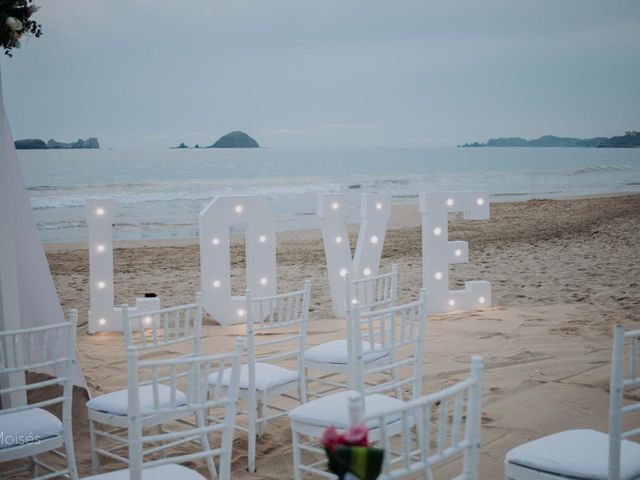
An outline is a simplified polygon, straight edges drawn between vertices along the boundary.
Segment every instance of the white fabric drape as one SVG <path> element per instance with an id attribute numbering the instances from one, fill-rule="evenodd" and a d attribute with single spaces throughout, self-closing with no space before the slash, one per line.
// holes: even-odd
<path id="1" fill-rule="evenodd" d="M 0 268 L 2 272 L 0 279 L 0 306 L 2 310 L 0 317 L 0 329 L 27 328 L 64 322 L 65 318 L 56 291 L 25 187 L 3 102 L 1 77 L 0 80 L 0 211 L 0 227 L 3 231 L 0 235 Z M 80 387 L 88 388 L 77 360 L 74 383 Z M 57 376 L 62 374 L 54 369 L 43 372 Z"/>

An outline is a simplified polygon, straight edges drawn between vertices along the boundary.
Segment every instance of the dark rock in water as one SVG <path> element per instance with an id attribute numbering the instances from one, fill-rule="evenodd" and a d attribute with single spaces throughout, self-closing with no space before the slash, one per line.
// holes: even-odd
<path id="1" fill-rule="evenodd" d="M 255 140 L 245 133 L 240 131 L 234 131 L 227 134 L 222 137 L 212 145 L 206 148 L 259 148 L 258 144 Z"/>
<path id="2" fill-rule="evenodd" d="M 175 147 L 172 148 L 181 149 L 186 149 L 189 147 L 182 142 L 179 146 Z"/>
<path id="3" fill-rule="evenodd" d="M 47 144 L 43 140 L 39 139 L 24 139 L 20 140 L 14 141 L 16 149 L 48 149 Z"/>
<path id="4" fill-rule="evenodd" d="M 348 186 L 349 189 L 359 189 L 361 188 L 361 184 L 353 184 Z"/>
<path id="5" fill-rule="evenodd" d="M 199 145 L 200 144 L 195 144 L 193 148 L 200 148 Z"/>
<path id="6" fill-rule="evenodd" d="M 75 142 L 68 143 L 58 142 L 51 138 L 47 143 L 48 149 L 96 149 L 100 148 L 97 138 L 91 137 L 86 140 L 79 139 Z"/>

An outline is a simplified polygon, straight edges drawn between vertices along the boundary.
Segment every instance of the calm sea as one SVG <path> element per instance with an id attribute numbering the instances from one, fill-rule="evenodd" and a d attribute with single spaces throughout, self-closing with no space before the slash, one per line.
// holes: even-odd
<path id="1" fill-rule="evenodd" d="M 475 190 L 488 192 L 494 201 L 507 201 L 537 198 L 557 198 L 580 195 L 640 191 L 640 149 L 552 148 L 345 148 L 289 149 L 264 148 L 232 150 L 205 149 L 193 150 L 144 150 L 122 149 L 78 150 L 34 150 L 17 152 L 43 242 L 87 241 L 85 204 L 88 198 L 112 198 L 117 204 L 114 237 L 120 239 L 190 237 L 197 236 L 198 213 L 214 196 L 230 194 L 257 194 L 276 212 L 277 229 L 318 228 L 316 213 L 317 195 L 324 192 L 344 192 L 353 196 L 350 214 L 355 221 L 358 214 L 358 194 L 365 192 L 390 193 L 395 203 L 415 202 L 420 191 L 456 191 Z"/>

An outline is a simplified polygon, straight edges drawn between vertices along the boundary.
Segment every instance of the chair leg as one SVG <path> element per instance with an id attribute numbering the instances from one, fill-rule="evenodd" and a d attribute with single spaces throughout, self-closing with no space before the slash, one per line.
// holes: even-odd
<path id="1" fill-rule="evenodd" d="M 400 382 L 399 381 L 398 373 L 396 368 L 393 368 L 391 372 L 392 379 L 394 383 Z M 403 400 L 401 389 L 400 387 L 396 387 L 395 390 L 396 398 L 400 399 L 398 400 Z"/>
<path id="2" fill-rule="evenodd" d="M 301 463 L 301 459 L 300 440 L 300 436 L 297 431 L 294 430 L 292 424 L 292 443 L 294 467 L 294 480 L 302 480 L 302 472 L 300 468 Z"/>
<path id="3" fill-rule="evenodd" d="M 261 399 L 263 400 L 258 400 L 258 422 L 257 431 L 258 437 L 262 437 L 266 430 L 266 426 L 267 422 L 266 418 L 267 416 L 267 403 L 265 399 Z"/>
<path id="4" fill-rule="evenodd" d="M 64 428 L 64 446 L 67 463 L 71 480 L 78 480 L 78 476 L 77 469 L 73 439 L 71 428 Z"/>
<path id="5" fill-rule="evenodd" d="M 100 467 L 100 463 L 99 454 L 97 453 L 98 445 L 98 438 L 95 432 L 97 428 L 96 422 L 94 420 L 90 420 L 90 438 L 91 460 L 92 466 L 91 470 L 93 475 L 98 475 Z"/>
<path id="6" fill-rule="evenodd" d="M 36 457 L 32 456 L 28 458 L 28 464 L 27 468 L 31 475 L 31 477 L 36 477 L 37 475 L 37 468 Z"/>
<path id="7" fill-rule="evenodd" d="M 255 399 L 251 400 L 251 398 L 249 402 L 248 413 L 248 471 L 255 474 L 256 441 L 256 425 L 257 407 Z"/>
<path id="8" fill-rule="evenodd" d="M 212 456 L 206 456 L 206 463 L 212 479 L 218 478 L 218 474 Z M 207 432 L 202 432 L 200 438 L 201 445 L 204 451 L 210 451 L 210 446 Z M 196 415 L 196 422 L 199 429 L 204 429 L 206 425 L 205 419 L 202 411 L 197 411 L 195 417 Z"/>

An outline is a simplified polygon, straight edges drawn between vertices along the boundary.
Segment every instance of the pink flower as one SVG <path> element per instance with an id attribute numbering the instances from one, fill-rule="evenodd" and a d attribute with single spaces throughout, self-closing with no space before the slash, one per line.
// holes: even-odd
<path id="1" fill-rule="evenodd" d="M 324 431 L 321 441 L 323 446 L 329 450 L 334 451 L 336 446 L 339 445 L 345 444 L 345 438 L 340 434 L 338 432 L 334 426 L 330 426 Z"/>
<path id="2" fill-rule="evenodd" d="M 344 435 L 344 440 L 348 445 L 353 446 L 359 446 L 368 447 L 368 427 L 363 424 L 354 424 L 349 427 L 347 431 Z"/>

